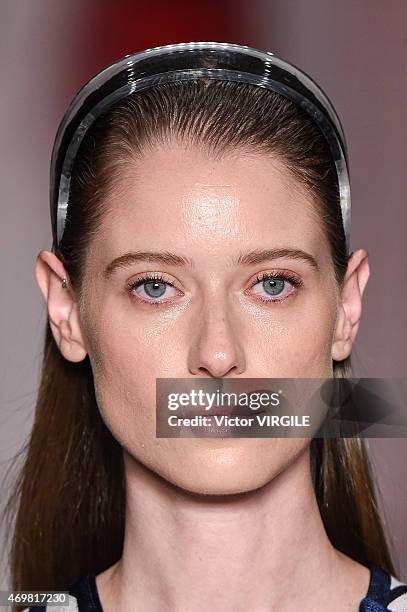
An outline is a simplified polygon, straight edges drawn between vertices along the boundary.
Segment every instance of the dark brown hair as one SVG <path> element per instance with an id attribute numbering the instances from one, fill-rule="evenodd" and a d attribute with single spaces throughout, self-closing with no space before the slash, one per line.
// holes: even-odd
<path id="1" fill-rule="evenodd" d="M 311 193 L 330 247 L 333 268 L 338 284 L 342 284 L 347 268 L 348 258 L 341 218 L 336 172 L 325 139 L 307 114 L 281 95 L 253 85 L 200 79 L 163 85 L 132 94 L 120 101 L 92 125 L 81 145 L 74 168 L 65 231 L 57 253 L 64 264 L 75 292 L 80 298 L 89 245 L 99 226 L 107 193 L 116 186 L 124 166 L 132 162 L 149 147 L 175 139 L 204 149 L 216 157 L 236 149 L 279 156 L 293 175 Z M 14 589 L 64 589 L 87 571 L 101 572 L 120 558 L 123 545 L 125 494 L 121 448 L 101 419 L 96 401 L 91 367 L 88 356 L 83 362 L 73 363 L 63 359 L 47 323 L 42 371 L 32 433 L 25 451 L 25 461 L 8 507 L 10 516 L 18 504 L 12 541 L 11 568 Z M 374 562 L 396 575 L 379 514 L 370 466 L 363 441 L 359 438 L 313 439 L 311 445 L 311 471 L 320 511 L 328 536 L 335 547 L 361 563 Z M 333 364 L 335 376 L 351 376 L 350 359 Z"/>

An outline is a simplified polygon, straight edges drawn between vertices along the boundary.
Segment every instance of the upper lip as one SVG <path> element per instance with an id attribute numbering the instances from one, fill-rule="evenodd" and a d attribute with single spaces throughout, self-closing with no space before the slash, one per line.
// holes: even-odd
<path id="1" fill-rule="evenodd" d="M 231 406 L 227 405 L 220 406 L 218 405 L 214 405 L 209 409 L 202 405 L 194 406 L 190 405 L 188 406 L 182 406 L 180 412 L 182 417 L 205 416 L 239 416 L 248 417 L 266 413 L 267 409 L 267 406 L 261 406 L 255 410 L 250 408 L 250 405 L 235 405 Z M 252 384 L 251 390 L 247 380 L 242 387 L 238 378 L 230 382 L 230 389 L 222 386 L 222 390 L 238 391 L 243 392 L 250 398 L 251 395 L 265 393 L 270 394 L 272 389 L 261 389 L 257 388 Z"/>

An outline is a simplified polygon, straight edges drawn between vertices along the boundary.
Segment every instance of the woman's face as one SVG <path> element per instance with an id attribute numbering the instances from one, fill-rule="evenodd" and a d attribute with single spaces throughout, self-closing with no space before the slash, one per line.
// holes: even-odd
<path id="1" fill-rule="evenodd" d="M 155 438 L 156 378 L 226 378 L 321 377 L 332 376 L 332 345 L 339 295 L 328 246 L 310 195 L 276 157 L 236 152 L 217 161 L 201 150 L 174 143 L 146 151 L 144 157 L 125 166 L 120 183 L 108 197 L 103 222 L 88 252 L 80 311 L 81 327 L 93 370 L 96 394 L 102 416 L 114 436 L 131 456 L 172 483 L 191 491 L 205 493 L 233 493 L 251 490 L 267 483 L 307 447 L 307 440 L 268 438 Z M 281 276 L 271 291 L 261 278 L 269 272 Z M 159 278 L 159 285 L 141 283 L 129 288 L 147 275 Z M 154 253 L 147 260 L 136 253 Z"/>

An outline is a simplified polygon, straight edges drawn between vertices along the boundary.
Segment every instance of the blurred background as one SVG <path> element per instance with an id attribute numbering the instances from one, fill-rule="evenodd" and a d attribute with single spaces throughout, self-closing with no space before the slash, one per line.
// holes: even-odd
<path id="1" fill-rule="evenodd" d="M 407 207 L 406 203 L 407 45 L 407 3 L 403 0 L 250 0 L 203 0 L 199 2 L 126 0 L 1 0 L 0 9 L 1 145 L 0 149 L 1 201 L 0 243 L 1 247 L 0 463 L 1 507 L 6 499 L 9 479 L 3 480 L 12 457 L 18 452 L 30 431 L 37 386 L 46 313 L 33 273 L 37 252 L 52 247 L 48 202 L 48 175 L 51 150 L 57 126 L 71 97 L 87 79 L 108 63 L 126 54 L 161 44 L 198 40 L 234 42 L 272 51 L 303 69 L 324 88 L 340 115 L 348 139 L 352 190 L 352 249 L 366 248 L 370 254 L 371 277 L 364 297 L 364 313 L 353 358 L 355 377 L 405 377 L 407 364 L 406 247 Z M 367 439 L 381 495 L 381 508 L 392 542 L 402 579 L 407 581 L 407 485 L 405 475 L 407 460 L 407 439 Z M 6 588 L 7 574 L 4 529 L 0 534 L 3 555 L 0 588 Z"/>

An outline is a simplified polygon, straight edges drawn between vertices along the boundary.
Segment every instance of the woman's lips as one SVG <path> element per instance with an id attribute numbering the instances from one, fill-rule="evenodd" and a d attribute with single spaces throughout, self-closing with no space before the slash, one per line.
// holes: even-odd
<path id="1" fill-rule="evenodd" d="M 260 409 L 253 410 L 245 406 L 213 406 L 209 409 L 205 409 L 205 407 L 191 407 L 188 409 L 184 409 L 183 414 L 183 418 L 191 418 L 195 416 L 233 416 L 252 417 L 260 414 L 264 414 L 266 410 Z"/>
<path id="2" fill-rule="evenodd" d="M 213 406 L 208 411 L 203 407 L 193 407 L 193 409 L 183 414 L 181 418 L 187 420 L 181 426 L 182 430 L 192 432 L 193 436 L 203 437 L 234 438 L 246 428 L 250 422 L 245 420 L 251 416 L 251 423 L 256 414 L 264 414 L 265 410 L 252 410 L 246 406 L 233 406 L 223 407 L 222 412 L 219 406 Z M 229 422 L 229 418 L 234 419 L 234 417 L 243 418 L 245 421 L 239 423 L 238 429 L 233 424 Z M 221 421 L 217 421 L 215 417 L 227 417 Z M 191 420 L 198 417 L 198 422 Z"/>

